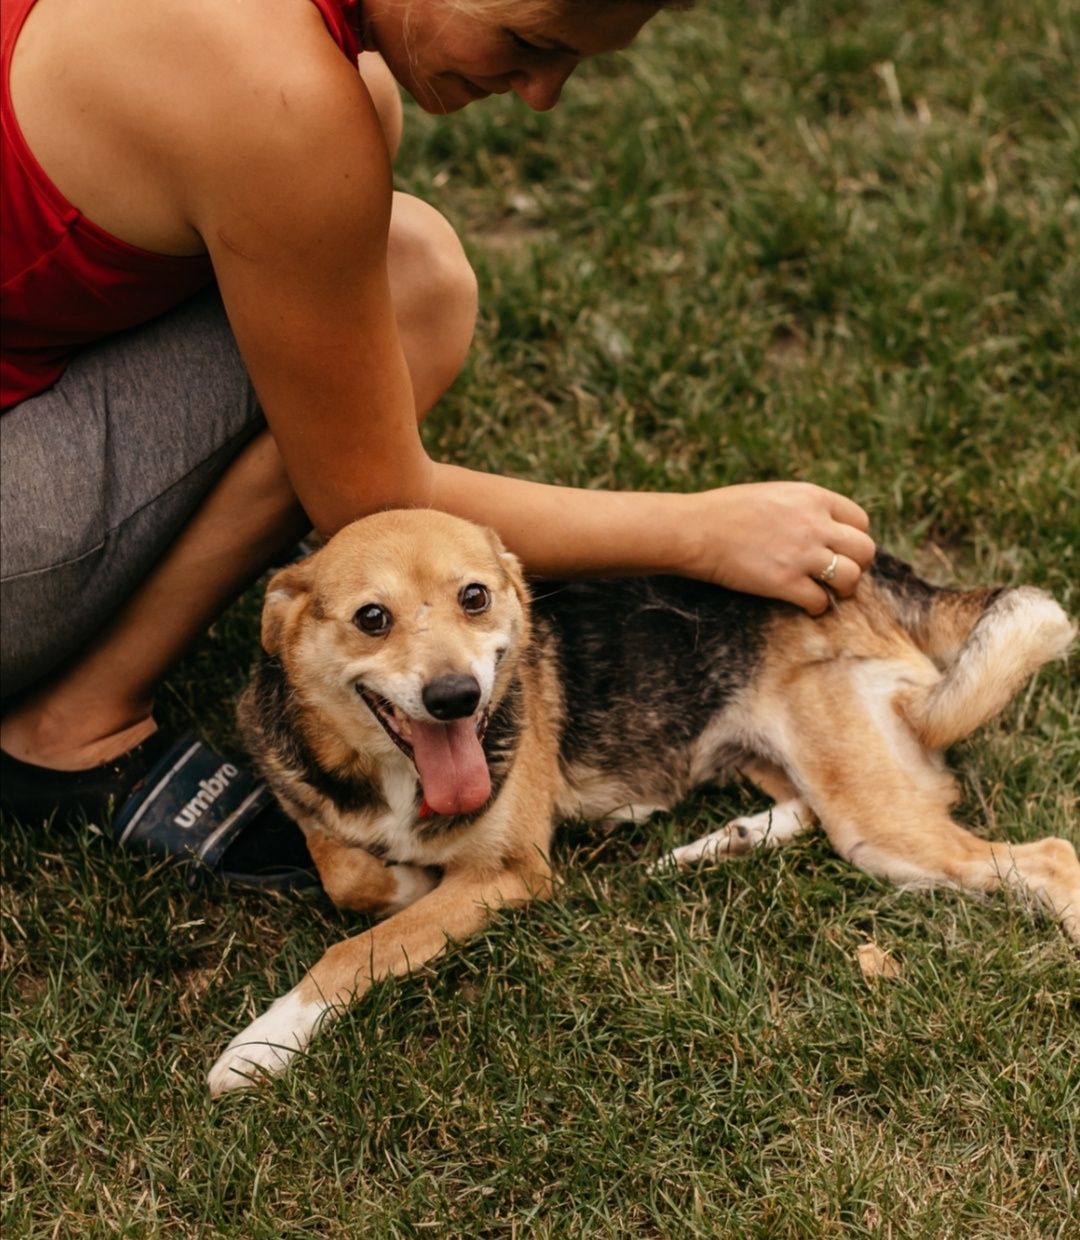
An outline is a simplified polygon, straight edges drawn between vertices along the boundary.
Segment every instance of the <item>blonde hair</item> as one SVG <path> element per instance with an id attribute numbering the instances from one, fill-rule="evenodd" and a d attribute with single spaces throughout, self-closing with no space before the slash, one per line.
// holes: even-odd
<path id="1" fill-rule="evenodd" d="M 695 0 L 450 0 L 450 7 L 469 15 L 484 16 L 498 15 L 504 19 L 511 18 L 525 21 L 591 8 L 596 9 L 613 7 L 618 5 L 644 7 L 657 9 L 688 9 L 694 6 Z"/>

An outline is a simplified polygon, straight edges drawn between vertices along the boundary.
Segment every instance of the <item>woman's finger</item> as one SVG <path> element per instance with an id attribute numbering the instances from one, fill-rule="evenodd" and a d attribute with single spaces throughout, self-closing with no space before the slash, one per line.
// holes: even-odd
<path id="1" fill-rule="evenodd" d="M 836 521 L 867 534 L 870 527 L 870 520 L 868 515 L 862 507 L 847 497 L 837 493 L 831 493 L 831 500 L 829 506 L 830 513 Z"/>
<path id="2" fill-rule="evenodd" d="M 804 577 L 798 587 L 793 587 L 787 598 L 812 616 L 818 616 L 822 614 L 829 608 L 830 598 L 828 591 L 818 583 L 809 577 Z"/>
<path id="3" fill-rule="evenodd" d="M 849 525 L 837 523 L 826 540 L 830 549 L 848 558 L 862 569 L 868 568 L 872 562 L 876 551 L 875 542 L 868 534 Z"/>
<path id="4" fill-rule="evenodd" d="M 862 570 L 856 562 L 847 556 L 831 552 L 828 559 L 818 571 L 811 574 L 815 581 L 825 585 L 837 595 L 841 597 L 848 597 L 853 593 L 861 576 Z"/>

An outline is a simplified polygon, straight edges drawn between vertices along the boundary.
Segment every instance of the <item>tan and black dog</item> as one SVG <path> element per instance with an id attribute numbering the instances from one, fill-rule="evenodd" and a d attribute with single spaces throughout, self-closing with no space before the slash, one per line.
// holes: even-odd
<path id="1" fill-rule="evenodd" d="M 959 592 L 934 589 L 893 558 L 880 553 L 854 595 L 815 620 L 793 607 L 673 577 L 538 586 L 531 601 L 518 564 L 490 531 L 433 511 L 397 511 L 368 517 L 343 530 L 316 554 L 275 574 L 267 592 L 261 633 L 266 654 L 241 702 L 240 721 L 247 744 L 280 803 L 302 825 L 326 890 L 340 906 L 391 915 L 365 932 L 333 946 L 302 980 L 229 1044 L 208 1078 L 215 1095 L 281 1070 L 321 1022 L 387 975 L 407 973 L 484 926 L 496 909 L 550 894 L 549 846 L 558 818 L 640 818 L 673 805 L 694 786 L 734 772 L 749 777 L 777 802 L 771 809 L 674 851 L 665 861 L 679 865 L 778 844 L 820 821 L 836 851 L 865 871 L 904 885 L 944 884 L 985 893 L 1007 884 L 1028 890 L 1080 942 L 1080 867 L 1073 845 L 1058 837 L 1016 845 L 987 843 L 950 819 L 956 789 L 939 753 L 998 713 L 1041 664 L 1065 654 L 1076 631 L 1054 600 L 1032 588 Z"/>

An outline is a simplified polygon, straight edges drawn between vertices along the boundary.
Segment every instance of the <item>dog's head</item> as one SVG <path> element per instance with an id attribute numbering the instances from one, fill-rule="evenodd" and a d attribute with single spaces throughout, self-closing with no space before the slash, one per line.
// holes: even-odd
<path id="1" fill-rule="evenodd" d="M 315 554 L 278 572 L 269 583 L 262 616 L 262 641 L 267 653 L 279 657 L 292 690 L 334 728 L 339 738 L 355 751 L 387 755 L 393 745 L 414 761 L 428 806 L 437 812 L 454 814 L 474 811 L 489 798 L 491 786 L 482 740 L 489 716 L 504 694 L 528 637 L 527 595 L 519 564 L 492 531 L 429 509 L 379 513 L 346 526 Z"/>

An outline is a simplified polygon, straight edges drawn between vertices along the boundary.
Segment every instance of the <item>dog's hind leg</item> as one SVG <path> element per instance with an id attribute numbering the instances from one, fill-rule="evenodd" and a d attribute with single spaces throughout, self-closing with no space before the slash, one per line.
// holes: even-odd
<path id="1" fill-rule="evenodd" d="M 773 764 L 756 759 L 741 762 L 738 773 L 753 782 L 777 802 L 769 809 L 755 815 L 736 818 L 719 830 L 673 850 L 659 859 L 651 868 L 658 870 L 674 866 L 680 868 L 700 862 L 717 862 L 745 854 L 758 847 L 775 848 L 810 829 L 816 821 L 814 813 L 801 797 L 785 773 Z"/>
<path id="2" fill-rule="evenodd" d="M 888 668 L 863 665 L 855 670 L 835 662 L 806 668 L 787 688 L 793 777 L 814 807 L 829 838 L 839 854 L 867 872 L 904 886 L 948 885 L 972 892 L 990 893 L 1005 885 L 1024 889 L 1036 897 L 1075 941 L 1080 942 L 1080 865 L 1074 847 L 1065 839 L 1051 838 L 1024 844 L 988 843 L 952 821 L 948 810 L 954 798 L 953 781 L 892 709 L 893 679 Z M 829 719 L 815 730 L 814 719 Z"/>
<path id="3" fill-rule="evenodd" d="M 884 796 L 875 810 L 882 816 L 874 827 L 868 827 L 864 817 L 835 797 L 823 810 L 822 823 L 831 840 L 844 842 L 836 850 L 864 871 L 903 886 L 947 885 L 972 893 L 991 893 L 1006 885 L 1030 892 L 1059 923 L 1068 936 L 1080 945 L 1080 863 L 1073 845 L 1061 837 L 1020 844 L 992 843 L 981 839 L 954 822 L 942 806 L 924 805 L 900 784 L 882 790 L 901 799 L 890 807 Z"/>
<path id="4" fill-rule="evenodd" d="M 652 867 L 656 871 L 674 866 L 680 868 L 701 862 L 717 862 L 748 853 L 758 847 L 775 848 L 809 829 L 813 825 L 814 817 L 806 803 L 799 799 L 779 803 L 756 815 L 739 817 L 719 830 L 708 834 L 688 844 L 676 848 L 659 859 Z"/>

